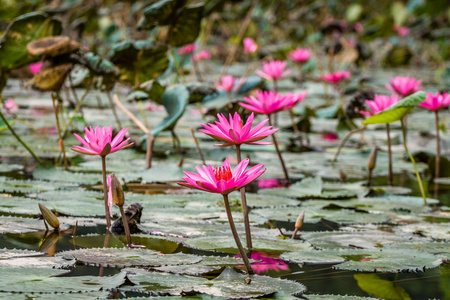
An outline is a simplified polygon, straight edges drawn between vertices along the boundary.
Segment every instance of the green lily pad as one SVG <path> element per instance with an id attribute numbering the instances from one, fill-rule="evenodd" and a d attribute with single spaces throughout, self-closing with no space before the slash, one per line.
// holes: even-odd
<path id="1" fill-rule="evenodd" d="M 441 257 L 446 261 L 450 261 L 450 242 L 446 242 L 424 241 L 426 242 L 408 243 L 398 243 L 387 245 L 387 249 L 393 249 L 418 250 L 437 255 Z"/>
<path id="2" fill-rule="evenodd" d="M 345 247 L 374 248 L 379 247 L 383 247 L 389 244 L 405 242 L 412 242 L 427 241 L 427 239 L 421 239 L 409 236 L 373 230 L 368 230 L 364 231 L 344 231 L 322 232 L 302 232 L 301 235 L 303 239 L 311 243 L 315 247 L 326 249 L 333 249 Z"/>
<path id="3" fill-rule="evenodd" d="M 421 224 L 412 224 L 401 226 L 394 227 L 394 231 L 399 232 L 407 233 L 411 233 L 423 235 L 435 239 L 446 240 L 450 240 L 450 223 L 423 223 Z"/>
<path id="4" fill-rule="evenodd" d="M 56 183 L 48 182 L 37 180 L 11 180 L 0 176 L 0 191 L 8 193 L 20 193 L 27 194 L 60 189 L 64 187 L 61 183 Z M 70 184 L 65 186 L 70 187 Z"/>
<path id="5" fill-rule="evenodd" d="M 59 300 L 63 297 L 66 300 L 82 300 L 103 299 L 107 299 L 110 293 L 109 291 L 83 291 L 79 293 L 63 293 L 65 294 L 60 293 L 50 294 L 43 292 L 40 294 L 34 292 L 24 293 L 1 293 L 2 296 L 9 300 L 24 300 L 28 299 L 39 300 Z"/>
<path id="6" fill-rule="evenodd" d="M 410 300 L 411 298 L 407 292 L 400 286 L 396 282 L 381 278 L 378 274 L 355 274 L 354 277 L 356 280 L 359 287 L 364 291 L 370 294 L 383 299 L 401 299 Z"/>
<path id="7" fill-rule="evenodd" d="M 75 260 L 69 261 L 56 257 L 51 257 L 43 256 L 44 254 L 39 252 L 24 250 L 18 250 L 0 249 L 0 268 L 59 268 L 67 268 L 71 267 L 75 264 Z"/>
<path id="8" fill-rule="evenodd" d="M 187 246 L 198 249 L 220 251 L 230 253 L 237 253 L 237 248 L 234 239 L 229 236 L 209 236 L 205 237 L 201 237 L 186 239 L 184 242 Z M 310 243 L 301 241 L 288 239 L 286 240 L 281 239 L 257 238 L 252 238 L 252 242 L 254 250 L 269 250 L 285 252 L 286 251 L 299 251 L 312 249 Z M 241 238 L 241 243 L 244 244 L 246 243 L 244 238 Z"/>
<path id="9" fill-rule="evenodd" d="M 442 259 L 437 256 L 421 251 L 398 249 L 360 249 L 344 250 L 335 250 L 337 255 L 347 259 L 347 262 L 346 262 L 333 266 L 334 269 L 343 270 L 349 270 L 363 272 L 389 272 L 393 273 L 404 272 L 416 272 L 439 267 L 442 263 Z"/>
<path id="10" fill-rule="evenodd" d="M 285 197 L 280 197 L 269 195 L 247 193 L 246 196 L 247 204 L 249 208 L 275 208 L 290 206 L 297 206 L 301 203 L 297 200 Z M 235 194 L 230 194 L 229 201 L 240 201 L 242 197 L 238 194 L 234 193 Z"/>
<path id="11" fill-rule="evenodd" d="M 100 172 L 97 174 L 86 173 L 82 173 L 67 171 L 62 167 L 51 167 L 40 165 L 34 170 L 33 175 L 34 178 L 39 180 L 54 181 L 59 181 L 79 184 L 82 185 L 92 185 L 97 184 L 102 182 L 102 177 Z"/>
<path id="12" fill-rule="evenodd" d="M 124 283 L 125 279 L 125 273 L 120 273 L 110 277 L 88 276 L 66 277 L 53 277 L 56 275 L 60 275 L 67 272 L 67 270 L 44 268 L 4 268 L 0 274 L 0 290 L 8 292 L 33 293 L 69 293 L 89 291 L 99 291 L 103 289 L 109 289 L 116 288 Z"/>
<path id="13" fill-rule="evenodd" d="M 85 264 L 112 267 L 118 267 L 151 266 L 153 267 L 169 265 L 192 264 L 201 261 L 201 257 L 182 253 L 170 254 L 163 254 L 151 250 L 139 248 L 134 249 L 124 248 L 93 248 L 89 249 L 82 249 L 62 252 L 56 255 L 66 259 L 75 259 L 80 262 Z"/>
<path id="14" fill-rule="evenodd" d="M 24 233 L 45 230 L 45 226 L 42 220 L 31 218 L 14 217 L 8 216 L 0 216 L 0 233 Z M 60 224 L 60 229 L 66 229 L 69 227 L 64 224 Z M 37 208 L 37 203 L 36 206 Z"/>
<path id="15" fill-rule="evenodd" d="M 302 264 L 336 264 L 341 263 L 345 261 L 345 259 L 336 254 L 334 251 L 320 250 L 313 250 L 311 251 L 299 251 L 283 253 L 280 257 L 281 259 L 286 260 L 290 262 Z"/>
<path id="16" fill-rule="evenodd" d="M 313 294 L 309 294 L 304 296 L 307 297 L 308 300 L 375 300 L 378 298 L 364 297 L 355 296 L 341 295 L 328 295 L 330 294 L 324 295 Z M 356 274 L 359 275 L 361 274 Z"/>
<path id="17" fill-rule="evenodd" d="M 395 122 L 401 120 L 404 116 L 410 112 L 420 103 L 424 101 L 426 97 L 426 93 L 422 91 L 419 91 L 403 99 L 397 103 L 386 109 L 366 119 L 366 120 L 362 123 L 366 125 L 371 124 L 385 124 Z"/>
<path id="18" fill-rule="evenodd" d="M 14 164 L 0 164 L 0 173 L 4 173 L 9 172 L 21 170 L 24 168 L 22 165 Z M 1 119 L 0 122 L 1 124 Z"/>

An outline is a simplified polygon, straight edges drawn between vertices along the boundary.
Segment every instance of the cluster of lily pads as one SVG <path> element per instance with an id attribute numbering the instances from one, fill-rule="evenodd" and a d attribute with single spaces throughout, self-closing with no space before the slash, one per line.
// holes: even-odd
<path id="1" fill-rule="evenodd" d="M 364 294 L 387 299 L 386 290 L 407 299 L 410 295 L 393 281 L 384 280 L 372 273 L 414 273 L 436 268 L 448 269 L 450 258 L 448 199 L 438 199 L 438 188 L 449 185 L 449 163 L 441 147 L 448 139 L 441 129 L 446 127 L 445 113 L 450 103 L 450 94 L 411 76 L 384 73 L 371 81 L 375 91 L 361 91 L 349 98 L 352 83 L 365 80 L 352 65 L 358 59 L 347 35 L 361 37 L 365 27 L 355 19 L 348 24 L 333 19 L 324 21 L 323 35 L 327 41 L 337 38 L 342 49 L 334 45 L 321 52 L 313 43 L 293 44 L 279 52 L 247 33 L 253 12 L 257 15 L 260 1 L 250 0 L 235 42 L 223 54 L 208 39 L 218 27 L 226 34 L 220 1 L 192 2 L 165 0 L 128 8 L 141 16 L 133 29 L 144 30 L 152 39 L 122 40 L 109 46 L 109 54 L 87 50 L 83 40 L 61 36 L 62 24 L 53 12 L 33 12 L 11 20 L 0 41 L 0 93 L 5 96 L 0 109 L 1 150 L 0 179 L 0 278 L 0 295 L 11 299 L 27 297 L 81 299 L 116 297 L 224 298 L 229 299 L 269 298 L 346 299 L 342 296 L 305 294 L 308 284 L 272 276 L 278 272 L 288 278 L 293 266 L 323 265 L 334 270 L 349 271 Z M 13 73 L 21 68 L 31 73 L 25 85 L 41 90 L 41 94 L 24 89 Z M 396 22 L 392 27 L 401 39 L 409 36 L 409 29 Z M 343 130 L 349 132 L 338 146 L 337 137 Z M 433 119 L 424 111 L 414 110 L 417 106 L 434 112 Z M 429 153 L 415 153 L 425 145 Z M 343 147 L 348 142 L 358 149 Z M 427 194 L 434 187 L 434 199 Z M 86 269 L 89 274 L 76 275 Z"/>

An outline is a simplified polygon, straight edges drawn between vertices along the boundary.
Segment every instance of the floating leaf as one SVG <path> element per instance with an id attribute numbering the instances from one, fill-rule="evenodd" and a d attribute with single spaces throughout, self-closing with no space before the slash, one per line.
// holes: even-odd
<path id="1" fill-rule="evenodd" d="M 60 184 L 36 180 L 9 180 L 6 178 L 0 177 L 0 191 L 11 193 L 21 193 L 25 194 L 45 191 L 54 190 L 64 187 Z"/>
<path id="2" fill-rule="evenodd" d="M 30 218 L 13 217 L 7 216 L 0 216 L 0 233 L 22 233 L 33 232 L 43 230 L 45 230 L 45 226 L 42 220 Z M 67 229 L 68 227 L 64 222 L 61 226 L 61 229 Z M 37 207 L 37 201 L 35 205 L 36 206 L 36 210 L 38 213 L 39 209 Z"/>
<path id="3" fill-rule="evenodd" d="M 128 248 L 93 248 L 91 249 L 83 249 L 67 251 L 57 254 L 65 259 L 74 259 L 85 264 L 93 265 L 117 267 L 129 267 L 140 266 L 155 267 L 169 265 L 192 264 L 201 261 L 201 257 L 182 253 L 170 254 L 162 254 L 151 250 L 139 248 L 132 249 Z"/>
<path id="4" fill-rule="evenodd" d="M 356 280 L 359 287 L 364 291 L 371 295 L 385 299 L 399 299 L 410 300 L 411 298 L 407 292 L 400 286 L 393 281 L 381 278 L 378 274 L 355 274 L 354 277 Z"/>
<path id="5" fill-rule="evenodd" d="M 345 261 L 345 259 L 338 255 L 334 251 L 320 250 L 313 250 L 311 251 L 299 251 L 283 253 L 280 257 L 281 259 L 286 260 L 290 262 L 304 264 L 334 264 L 341 263 Z"/>
<path id="6" fill-rule="evenodd" d="M 366 125 L 371 124 L 385 124 L 395 122 L 401 120 L 404 116 L 410 112 L 420 103 L 424 101 L 426 97 L 426 93 L 422 91 L 419 91 L 403 99 L 397 103 L 386 109 L 366 119 L 366 120 L 362 123 Z"/>
<path id="7" fill-rule="evenodd" d="M 102 182 L 101 172 L 97 174 L 87 173 L 82 173 L 67 171 L 62 167 L 55 167 L 48 165 L 44 165 L 40 164 L 34 171 L 33 176 L 35 179 L 51 181 L 59 181 L 79 184 L 82 185 L 92 185 L 97 184 Z"/>
<path id="8" fill-rule="evenodd" d="M 304 296 L 307 297 L 308 300 L 375 300 L 378 298 L 362 297 L 357 296 L 339 295 L 329 295 L 331 294 L 321 295 L 313 294 L 309 294 Z"/>
<path id="9" fill-rule="evenodd" d="M 0 249 L 0 268 L 46 268 L 50 269 L 55 268 L 67 268 L 73 266 L 76 260 L 68 261 L 57 257 L 53 257 L 43 256 L 44 254 L 39 252 L 23 250 L 18 250 Z"/>
<path id="10" fill-rule="evenodd" d="M 412 224 L 394 227 L 394 231 L 406 233 L 410 233 L 422 235 L 435 239 L 450 240 L 450 228 L 449 223 L 424 223 L 420 224 Z"/>

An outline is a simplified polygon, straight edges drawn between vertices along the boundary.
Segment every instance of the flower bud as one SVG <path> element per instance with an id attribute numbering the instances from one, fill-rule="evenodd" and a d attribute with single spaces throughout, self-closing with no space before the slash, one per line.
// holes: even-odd
<path id="1" fill-rule="evenodd" d="M 124 193 L 121 185 L 119 181 L 114 173 L 113 173 L 109 176 L 111 176 L 111 190 L 113 202 L 115 204 L 118 206 L 123 206 L 124 204 L 125 199 L 124 198 Z"/>
<path id="2" fill-rule="evenodd" d="M 298 217 L 295 223 L 295 228 L 298 229 L 302 227 L 304 221 L 305 213 L 306 212 L 302 211 L 301 212 Z"/>
<path id="3" fill-rule="evenodd" d="M 373 170 L 375 168 L 376 164 L 377 152 L 377 148 L 375 147 L 373 147 L 371 152 L 369 158 L 367 165 L 367 167 L 369 170 Z"/>
<path id="4" fill-rule="evenodd" d="M 44 219 L 48 224 L 56 230 L 60 230 L 59 229 L 60 224 L 59 221 L 53 212 L 43 205 L 39 203 L 38 205 Z"/>

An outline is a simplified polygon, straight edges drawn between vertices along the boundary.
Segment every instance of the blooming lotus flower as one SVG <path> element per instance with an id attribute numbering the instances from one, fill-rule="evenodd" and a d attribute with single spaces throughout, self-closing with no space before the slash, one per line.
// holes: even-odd
<path id="1" fill-rule="evenodd" d="M 442 95 L 438 92 L 434 93 L 436 94 L 434 95 L 430 92 L 428 92 L 426 97 L 424 101 L 418 105 L 421 107 L 432 111 L 436 111 L 445 108 L 450 105 L 450 94 L 448 94 L 444 92 Z"/>
<path id="2" fill-rule="evenodd" d="M 279 130 L 280 129 L 272 129 L 272 126 L 265 126 L 269 120 L 267 119 L 258 124 L 252 129 L 252 123 L 254 119 L 254 114 L 252 113 L 243 126 L 242 120 L 239 114 L 235 112 L 234 116 L 229 115 L 229 122 L 223 114 L 218 114 L 217 116 L 219 120 L 213 124 L 211 123 L 206 125 L 202 124 L 203 129 L 198 130 L 220 141 L 225 142 L 222 144 L 214 145 L 224 147 L 234 145 L 249 144 L 258 145 L 271 144 L 273 143 L 259 141 L 270 135 Z"/>
<path id="3" fill-rule="evenodd" d="M 261 170 L 264 164 L 259 164 L 247 170 L 246 169 L 249 163 L 249 159 L 247 158 L 236 166 L 232 172 L 228 159 L 226 159 L 221 167 L 215 168 L 211 165 L 208 166 L 196 167 L 198 174 L 184 171 L 187 177 L 181 178 L 186 182 L 178 182 L 179 185 L 201 190 L 212 193 L 218 193 L 223 195 L 227 195 L 232 192 L 240 189 L 254 180 L 264 173 L 266 169 Z"/>
<path id="4" fill-rule="evenodd" d="M 339 71 L 321 76 L 319 78 L 324 81 L 331 83 L 336 83 L 342 80 L 344 80 L 350 77 L 351 76 L 351 72 L 347 71 L 343 71 L 341 70 Z"/>
<path id="5" fill-rule="evenodd" d="M 29 68 L 32 74 L 35 75 L 40 72 L 40 71 L 44 64 L 43 62 L 39 62 L 35 63 L 31 63 L 29 66 Z"/>
<path id="6" fill-rule="evenodd" d="M 11 112 L 15 111 L 19 109 L 19 107 L 14 101 L 12 98 L 8 98 L 4 105 L 5 109 L 9 112 Z"/>
<path id="7" fill-rule="evenodd" d="M 112 211 L 113 205 L 112 190 L 111 183 L 112 179 L 110 174 L 107 178 L 108 192 L 108 205 L 111 219 L 113 217 L 113 213 Z"/>
<path id="8" fill-rule="evenodd" d="M 201 50 L 201 51 L 193 56 L 193 60 L 195 61 L 206 60 L 211 58 L 211 53 L 207 50 Z"/>
<path id="9" fill-rule="evenodd" d="M 197 45 L 195 44 L 189 44 L 185 46 L 178 49 L 177 53 L 181 55 L 185 55 L 189 54 L 193 52 L 197 49 Z"/>
<path id="10" fill-rule="evenodd" d="M 302 48 L 298 48 L 294 50 L 293 50 L 288 54 L 288 58 L 292 60 L 293 61 L 300 63 L 307 61 L 309 58 L 310 60 L 311 55 L 310 51 L 307 49 Z"/>
<path id="11" fill-rule="evenodd" d="M 263 65 L 263 69 L 261 70 L 256 70 L 256 73 L 260 76 L 270 81 L 277 80 L 279 80 L 285 77 L 291 73 L 291 69 L 285 70 L 284 70 L 286 66 L 287 62 L 286 61 L 282 61 L 274 60 L 276 61 L 264 62 Z"/>
<path id="12" fill-rule="evenodd" d="M 369 106 L 370 110 L 366 111 L 360 111 L 360 113 L 364 115 L 369 117 L 382 111 L 395 104 L 400 101 L 400 100 L 396 94 L 394 94 L 390 96 L 382 95 L 375 95 L 374 99 L 372 100 L 365 100 L 366 104 Z"/>
<path id="13" fill-rule="evenodd" d="M 214 86 L 218 89 L 217 90 L 228 92 L 228 93 L 232 91 L 237 79 L 230 75 L 229 75 L 221 77 L 220 82 L 216 82 Z"/>
<path id="14" fill-rule="evenodd" d="M 416 78 L 412 77 L 406 77 L 398 76 L 390 80 L 390 85 L 388 84 L 385 85 L 387 89 L 404 97 L 406 97 L 422 89 L 423 88 L 419 86 L 422 84 L 422 80 L 417 80 Z"/>
<path id="15" fill-rule="evenodd" d="M 280 94 L 274 91 L 256 91 L 256 97 L 252 96 L 243 98 L 248 103 L 240 102 L 238 104 L 248 110 L 256 113 L 269 115 L 276 112 L 286 110 L 292 108 L 293 106 L 304 98 L 295 96 L 291 94 L 285 95 Z"/>
<path id="16" fill-rule="evenodd" d="M 252 38 L 244 38 L 243 43 L 244 49 L 244 53 L 246 54 L 250 54 L 256 52 L 258 48 L 258 46 L 254 41 Z"/>
<path id="17" fill-rule="evenodd" d="M 295 105 L 305 99 L 307 92 L 297 93 L 293 93 L 289 92 L 284 95 L 289 98 L 290 98 L 289 109 L 293 108 Z"/>
<path id="18" fill-rule="evenodd" d="M 74 133 L 75 137 L 86 147 L 76 146 L 74 145 L 71 150 L 81 153 L 91 155 L 97 155 L 106 156 L 107 154 L 115 152 L 129 147 L 135 143 L 126 144 L 131 138 L 127 138 L 126 140 L 122 141 L 128 129 L 121 129 L 117 135 L 112 140 L 112 126 L 108 129 L 106 126 L 102 128 L 98 126 L 93 130 L 91 126 L 88 130 L 87 126 L 85 129 L 85 139 L 83 139 L 78 135 Z M 111 149 L 108 153 L 103 153 L 104 149 L 109 143 Z"/>
<path id="19" fill-rule="evenodd" d="M 282 260 L 276 257 L 277 256 L 272 257 L 267 254 L 263 252 L 252 252 L 250 258 L 259 261 L 257 262 L 252 264 L 252 268 L 257 274 L 266 273 L 270 271 L 280 272 L 282 270 L 289 270 L 289 266 Z M 234 256 L 239 258 L 239 255 Z"/>
<path id="20" fill-rule="evenodd" d="M 393 28 L 398 34 L 398 35 L 403 37 L 408 35 L 410 31 L 411 30 L 407 27 L 403 27 L 397 24 L 394 24 Z"/>

